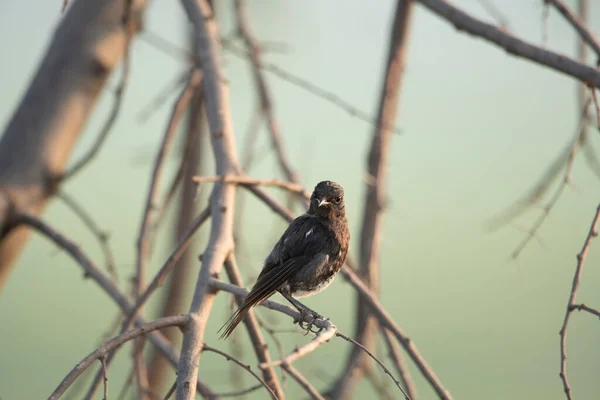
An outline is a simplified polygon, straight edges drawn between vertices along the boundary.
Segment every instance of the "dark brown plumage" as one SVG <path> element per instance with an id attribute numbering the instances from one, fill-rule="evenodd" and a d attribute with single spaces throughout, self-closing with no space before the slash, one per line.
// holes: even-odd
<path id="1" fill-rule="evenodd" d="M 316 185 L 311 197 L 308 211 L 294 220 L 283 234 L 266 259 L 262 270 L 255 284 L 241 306 L 221 329 L 225 329 L 220 338 L 225 338 L 229 336 L 251 308 L 260 304 L 276 292 L 280 293 L 302 313 L 310 313 L 315 318 L 323 318 L 318 314 L 295 299 L 316 294 L 328 286 L 342 267 L 347 255 L 350 236 L 345 211 L 343 187 L 333 181 L 322 181 Z"/>

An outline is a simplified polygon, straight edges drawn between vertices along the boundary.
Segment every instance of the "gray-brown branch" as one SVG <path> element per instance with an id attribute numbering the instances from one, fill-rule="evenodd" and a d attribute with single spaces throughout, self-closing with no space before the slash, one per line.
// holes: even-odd
<path id="1" fill-rule="evenodd" d="M 377 122 L 373 131 L 367 166 L 368 178 L 365 191 L 365 201 L 360 241 L 360 263 L 358 273 L 365 284 L 369 285 L 372 294 L 379 295 L 380 268 L 379 263 L 381 234 L 386 196 L 387 169 L 392 137 L 392 129 L 397 113 L 402 74 L 406 58 L 413 4 L 412 0 L 398 0 L 390 37 L 387 63 L 380 94 Z M 335 384 L 332 395 L 334 399 L 348 398 L 358 382 L 369 359 L 361 349 L 353 347 L 344 371 Z M 379 333 L 377 318 L 373 316 L 369 304 L 357 293 L 357 312 L 354 338 L 361 344 L 374 351 Z"/>

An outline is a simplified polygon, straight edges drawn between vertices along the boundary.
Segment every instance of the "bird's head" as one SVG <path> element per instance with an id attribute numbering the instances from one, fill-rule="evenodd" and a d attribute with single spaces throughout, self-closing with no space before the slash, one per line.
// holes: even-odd
<path id="1" fill-rule="evenodd" d="M 339 216 L 345 214 L 344 195 L 344 191 L 342 186 L 332 181 L 322 181 L 316 185 L 310 199 L 309 213 L 328 218 L 335 216 Z"/>

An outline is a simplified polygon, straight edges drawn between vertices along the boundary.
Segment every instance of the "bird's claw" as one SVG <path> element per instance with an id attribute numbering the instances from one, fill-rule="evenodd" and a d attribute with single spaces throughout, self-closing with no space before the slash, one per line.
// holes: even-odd
<path id="1" fill-rule="evenodd" d="M 310 332 L 317 334 L 321 332 L 323 329 L 322 327 L 315 330 L 312 329 L 314 323 L 317 319 L 328 320 L 330 318 L 325 319 L 322 315 L 311 311 L 305 310 L 301 310 L 301 319 L 298 323 L 301 328 L 306 331 L 305 336 Z M 307 316 L 310 316 L 312 319 L 308 322 L 305 321 Z M 306 322 L 306 327 L 305 325 Z"/>

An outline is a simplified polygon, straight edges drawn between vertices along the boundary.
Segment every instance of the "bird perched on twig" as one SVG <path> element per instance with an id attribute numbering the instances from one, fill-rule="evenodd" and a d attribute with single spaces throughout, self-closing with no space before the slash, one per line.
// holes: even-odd
<path id="1" fill-rule="evenodd" d="M 345 210 L 343 186 L 331 181 L 322 181 L 316 185 L 312 194 L 308 211 L 294 220 L 283 234 L 268 256 L 255 284 L 241 306 L 221 329 L 225 329 L 220 338 L 228 337 L 252 307 L 259 305 L 277 291 L 285 297 L 302 315 L 303 319 L 307 314 L 311 314 L 314 320 L 323 317 L 295 299 L 309 296 L 320 292 L 330 284 L 345 262 L 348 250 L 350 235 Z M 313 324 L 309 323 L 308 329 Z"/>

